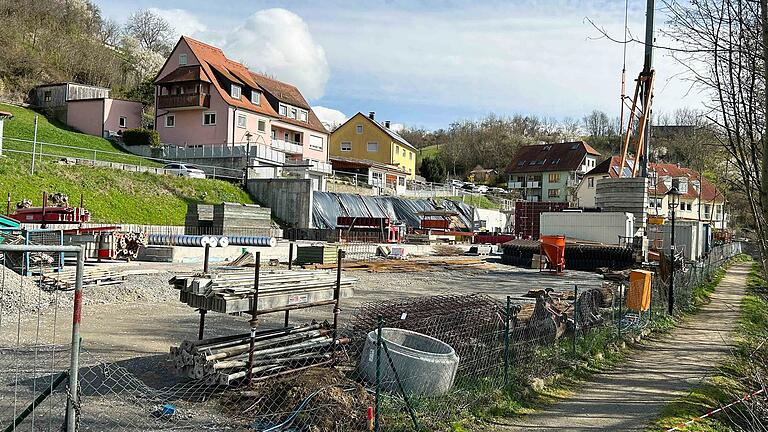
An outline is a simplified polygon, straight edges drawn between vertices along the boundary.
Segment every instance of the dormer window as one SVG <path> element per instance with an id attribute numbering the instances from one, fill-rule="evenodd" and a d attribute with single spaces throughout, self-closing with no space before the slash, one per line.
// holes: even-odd
<path id="1" fill-rule="evenodd" d="M 304 110 L 300 110 L 299 113 L 299 120 L 303 122 L 307 122 L 308 120 L 308 112 Z"/>
<path id="2" fill-rule="evenodd" d="M 251 102 L 256 105 L 260 105 L 261 95 L 261 93 L 257 91 L 253 90 L 251 94 Z"/>
<path id="3" fill-rule="evenodd" d="M 279 103 L 279 114 L 283 116 L 287 116 L 287 106 L 281 103 L 280 105 Z"/>
<path id="4" fill-rule="evenodd" d="M 289 117 L 293 119 L 296 119 L 297 117 L 297 109 L 295 108 L 291 108 Z"/>
<path id="5" fill-rule="evenodd" d="M 241 97 L 241 91 L 242 91 L 240 86 L 232 83 L 231 88 L 231 97 L 235 99 L 240 99 Z"/>
<path id="6" fill-rule="evenodd" d="M 179 54 L 179 64 L 180 66 L 184 66 L 188 64 L 188 58 L 186 53 L 181 53 L 183 54 Z"/>

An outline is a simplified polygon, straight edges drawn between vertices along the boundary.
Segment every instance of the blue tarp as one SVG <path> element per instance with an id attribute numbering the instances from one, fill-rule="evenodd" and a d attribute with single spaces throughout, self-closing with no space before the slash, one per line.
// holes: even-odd
<path id="1" fill-rule="evenodd" d="M 450 200 L 414 199 L 405 199 L 391 196 L 371 197 L 353 194 L 322 192 L 313 192 L 313 217 L 315 228 L 326 229 L 335 229 L 337 217 L 341 216 L 362 217 L 387 217 L 395 221 L 401 222 L 411 228 L 418 228 L 420 224 L 419 212 L 433 210 L 440 208 L 457 212 L 459 219 L 466 228 L 472 229 L 474 208 L 464 203 Z"/>

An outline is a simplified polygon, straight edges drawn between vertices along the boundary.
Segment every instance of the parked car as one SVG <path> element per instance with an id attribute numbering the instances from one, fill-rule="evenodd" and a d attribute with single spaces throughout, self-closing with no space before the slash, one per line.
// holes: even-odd
<path id="1" fill-rule="evenodd" d="M 470 190 L 474 190 L 476 186 L 472 183 L 467 182 L 461 186 L 462 189 L 472 191 Z"/>
<path id="2" fill-rule="evenodd" d="M 169 164 L 163 167 L 163 168 L 168 171 L 172 174 L 180 177 L 195 178 L 203 179 L 206 178 L 205 172 L 200 168 L 193 165 L 181 164 Z"/>
<path id="3" fill-rule="evenodd" d="M 458 180 L 455 179 L 450 181 L 450 185 L 453 187 L 455 187 L 460 188 L 464 186 L 464 182 L 459 180 Z"/>
<path id="4" fill-rule="evenodd" d="M 482 193 L 486 193 L 489 191 L 489 187 L 485 185 L 480 185 L 475 188 L 476 193 L 477 192 Z"/>

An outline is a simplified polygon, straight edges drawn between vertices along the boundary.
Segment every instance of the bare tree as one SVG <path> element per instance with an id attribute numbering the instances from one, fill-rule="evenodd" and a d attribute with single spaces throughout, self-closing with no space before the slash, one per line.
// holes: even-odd
<path id="1" fill-rule="evenodd" d="M 702 0 L 687 2 L 666 0 L 670 24 L 666 33 L 679 44 L 671 49 L 672 55 L 687 69 L 689 76 L 708 96 L 706 117 L 715 127 L 715 137 L 728 154 L 728 164 L 734 166 L 739 175 L 732 191 L 744 193 L 752 214 L 762 257 L 768 257 L 768 179 L 768 164 L 765 159 L 768 154 L 768 134 L 766 130 L 766 116 L 768 109 L 766 98 L 768 47 L 768 32 L 766 18 L 766 0 L 758 2 L 747 0 Z M 768 275 L 768 266 L 763 258 L 763 269 Z"/>
<path id="2" fill-rule="evenodd" d="M 136 39 L 143 48 L 166 55 L 170 53 L 174 31 L 171 24 L 161 16 L 149 10 L 141 10 L 134 12 L 129 18 L 125 28 L 126 33 Z"/>

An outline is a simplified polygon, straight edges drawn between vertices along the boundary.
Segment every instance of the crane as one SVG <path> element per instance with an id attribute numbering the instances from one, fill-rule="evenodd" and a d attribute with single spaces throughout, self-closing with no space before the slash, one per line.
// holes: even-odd
<path id="1" fill-rule="evenodd" d="M 641 177 L 647 177 L 648 148 L 650 143 L 650 118 L 656 74 L 652 64 L 653 56 L 654 10 L 656 0 L 647 0 L 646 9 L 646 23 L 644 61 L 643 68 L 635 82 L 635 88 L 629 113 L 626 129 L 622 128 L 623 140 L 621 163 L 618 172 L 619 177 L 624 177 L 624 169 L 628 164 L 628 153 L 632 139 L 633 130 L 637 131 L 636 140 L 634 146 L 634 162 L 631 166 L 631 177 L 637 177 L 639 168 Z M 622 73 L 622 101 L 621 120 L 623 126 L 624 112 L 624 107 L 626 103 L 624 69 Z M 626 46 L 627 42 L 625 36 L 625 65 L 626 63 Z M 626 14 L 625 16 L 625 33 L 626 31 Z"/>

